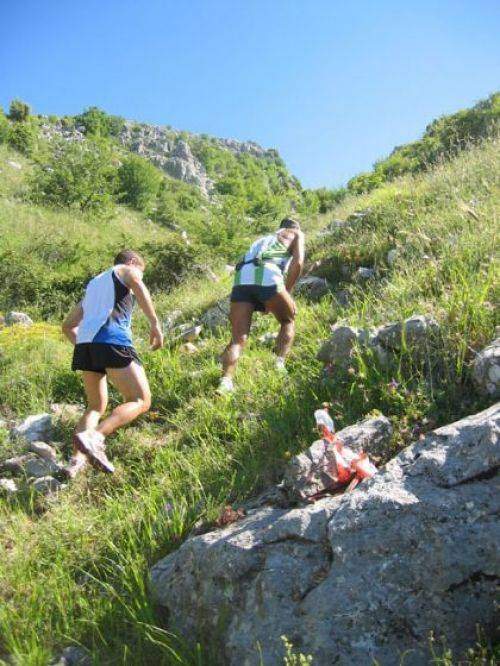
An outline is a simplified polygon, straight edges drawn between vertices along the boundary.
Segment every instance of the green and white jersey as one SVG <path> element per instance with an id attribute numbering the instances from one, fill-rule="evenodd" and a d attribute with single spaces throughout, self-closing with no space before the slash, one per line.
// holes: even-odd
<path id="1" fill-rule="evenodd" d="M 289 249 L 279 239 L 277 233 L 257 239 L 253 244 L 242 260 L 242 265 L 240 269 L 235 272 L 234 286 L 244 285 L 277 286 L 283 289 L 284 283 L 284 276 L 291 260 Z M 250 263 L 255 259 L 258 263 Z"/>

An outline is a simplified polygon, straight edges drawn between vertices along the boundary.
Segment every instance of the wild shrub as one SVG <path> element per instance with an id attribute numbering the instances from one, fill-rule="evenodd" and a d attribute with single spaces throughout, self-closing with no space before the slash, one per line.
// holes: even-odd
<path id="1" fill-rule="evenodd" d="M 77 125 L 83 125 L 86 134 L 95 137 L 101 137 L 103 138 L 117 136 L 124 124 L 124 119 L 118 116 L 108 114 L 104 111 L 93 105 L 87 109 L 81 114 L 74 117 L 74 120 Z"/>
<path id="2" fill-rule="evenodd" d="M 87 141 L 83 144 L 62 141 L 52 144 L 47 158 L 37 164 L 30 179 L 30 199 L 36 203 L 57 207 L 73 207 L 85 212 L 92 212 L 103 215 L 111 213 L 113 208 L 113 195 L 116 185 L 116 168 L 113 163 L 114 156 L 110 147 L 106 142 Z"/>
<path id="3" fill-rule="evenodd" d="M 9 109 L 9 117 L 12 121 L 19 122 L 25 122 L 30 115 L 31 110 L 29 105 L 21 100 L 17 99 L 13 99 L 11 103 Z"/>
<path id="4" fill-rule="evenodd" d="M 149 243 L 143 246 L 141 250 L 146 259 L 145 282 L 154 290 L 167 290 L 182 280 L 194 266 L 198 258 L 196 248 L 179 240 L 173 238 L 167 243 L 158 244 L 156 243 Z"/>
<path id="5" fill-rule="evenodd" d="M 122 202 L 130 205 L 139 210 L 146 210 L 151 205 L 158 193 L 163 178 L 159 170 L 146 160 L 138 156 L 133 155 L 124 160 L 118 170 L 118 181 L 119 197 Z"/>
<path id="6" fill-rule="evenodd" d="M 19 122 L 13 123 L 8 130 L 8 141 L 11 146 L 26 156 L 32 156 L 36 150 L 38 141 L 38 133 L 36 125 L 29 121 L 24 122 L 20 121 Z"/>

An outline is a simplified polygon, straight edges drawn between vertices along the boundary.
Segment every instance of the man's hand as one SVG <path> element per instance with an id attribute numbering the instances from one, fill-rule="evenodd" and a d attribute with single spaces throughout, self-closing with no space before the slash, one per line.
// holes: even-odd
<path id="1" fill-rule="evenodd" d="M 150 333 L 150 342 L 151 350 L 155 351 L 159 349 L 163 346 L 163 334 L 160 327 L 158 323 L 153 323 L 155 324 L 151 324 Z"/>

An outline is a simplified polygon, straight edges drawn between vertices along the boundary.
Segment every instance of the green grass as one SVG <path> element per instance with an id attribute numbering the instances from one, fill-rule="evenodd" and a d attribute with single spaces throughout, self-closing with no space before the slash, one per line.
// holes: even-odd
<path id="1" fill-rule="evenodd" d="M 149 603 L 146 586 L 149 566 L 177 547 L 197 520 L 213 520 L 225 504 L 239 501 L 278 479 L 287 457 L 309 445 L 313 438 L 312 411 L 320 401 L 331 400 L 339 429 L 377 409 L 392 419 L 396 430 L 387 458 L 410 440 L 412 427 L 443 423 L 485 406 L 470 384 L 471 349 L 480 347 L 493 336 L 495 275 L 492 254 L 498 204 L 498 145 L 490 143 L 460 155 L 455 161 L 423 176 L 398 181 L 364 196 L 347 198 L 331 217 L 344 218 L 359 208 L 373 209 L 364 224 L 320 238 L 314 232 L 331 218 L 309 220 L 309 260 L 322 260 L 321 269 L 337 287 L 347 287 L 353 294 L 351 306 L 343 311 L 330 296 L 316 304 L 300 301 L 296 338 L 286 380 L 273 373 L 272 354 L 258 342 L 258 336 L 277 327 L 269 318 L 257 317 L 249 346 L 238 370 L 236 395 L 226 398 L 215 397 L 214 390 L 219 373 L 218 358 L 228 334 L 207 335 L 198 355 L 184 357 L 174 345 L 154 354 L 147 352 L 145 320 L 138 316 L 137 337 L 155 397 L 151 414 L 110 440 L 110 453 L 118 468 L 112 479 L 92 472 L 76 481 L 55 503 L 24 494 L 14 500 L 0 500 L 0 652 L 10 653 L 24 666 L 42 666 L 63 646 L 77 642 L 90 649 L 97 664 L 210 664 L 209 645 L 189 647 L 163 630 L 161 615 Z M 0 333 L 0 403 L 7 416 L 46 408 L 51 401 L 82 401 L 81 385 L 68 369 L 71 348 L 60 337 L 55 323 Z M 331 325 L 342 317 L 351 323 L 371 326 L 415 313 L 433 314 L 441 324 L 441 335 L 430 366 L 431 376 L 404 351 L 385 372 L 366 357 L 355 374 L 325 376 L 315 356 Z M 229 278 L 213 283 L 197 277 L 157 299 L 161 315 L 180 307 L 189 319 L 229 290 Z M 380 278 L 371 285 L 359 287 L 341 277 L 341 265 L 376 265 Z M 62 235 L 71 219 L 39 209 L 40 231 L 57 228 Z M 401 252 L 394 267 L 389 267 L 384 257 L 392 246 Z M 474 197 L 478 200 L 474 218 L 462 205 Z M 113 229 L 95 230 L 112 238 L 124 222 L 121 218 Z M 62 425 L 59 437 L 68 446 L 70 427 Z M 2 206 L 23 208 L 10 197 Z M 396 391 L 387 386 L 393 377 L 399 382 Z"/>

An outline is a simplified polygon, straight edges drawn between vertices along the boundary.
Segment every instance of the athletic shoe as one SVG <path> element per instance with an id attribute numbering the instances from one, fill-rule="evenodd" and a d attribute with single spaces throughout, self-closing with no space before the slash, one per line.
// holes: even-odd
<path id="1" fill-rule="evenodd" d="M 69 464 L 61 469 L 62 474 L 71 480 L 73 479 L 82 471 L 87 467 L 88 462 L 86 458 L 78 456 L 72 456 L 70 459 Z"/>
<path id="2" fill-rule="evenodd" d="M 100 432 L 93 430 L 87 430 L 82 432 L 75 434 L 74 440 L 76 445 L 79 450 L 87 455 L 92 465 L 93 465 L 108 473 L 113 473 L 115 470 L 114 466 L 107 457 L 105 452 L 104 437 Z"/>
<path id="3" fill-rule="evenodd" d="M 233 382 L 231 378 L 229 377 L 222 377 L 222 378 L 219 385 L 217 389 L 217 393 L 221 395 L 225 395 L 230 393 L 233 392 L 234 388 Z"/>
<path id="4" fill-rule="evenodd" d="M 275 367 L 278 372 L 285 374 L 287 373 L 287 370 L 285 366 L 285 358 L 281 357 L 277 357 L 275 361 Z"/>

